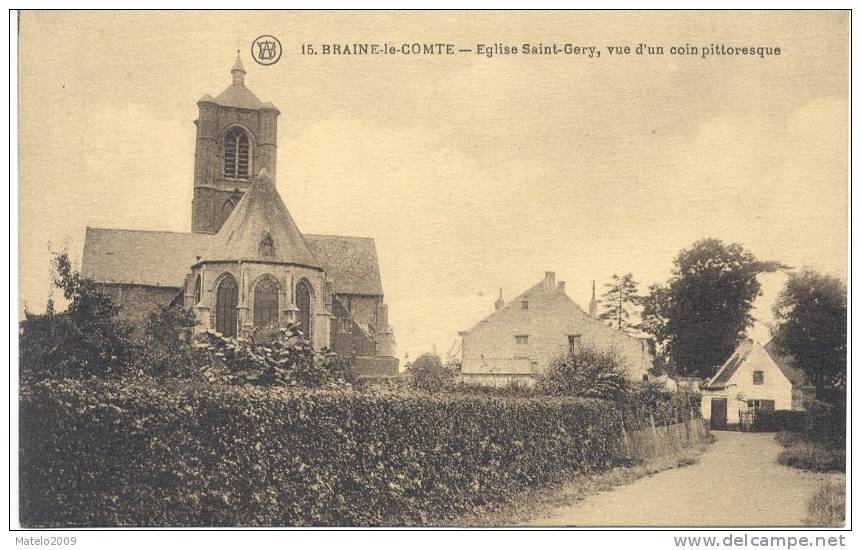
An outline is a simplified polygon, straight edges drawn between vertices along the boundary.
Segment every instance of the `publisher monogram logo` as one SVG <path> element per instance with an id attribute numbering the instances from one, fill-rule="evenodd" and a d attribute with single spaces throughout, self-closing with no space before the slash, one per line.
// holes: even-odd
<path id="1" fill-rule="evenodd" d="M 253 59 L 259 64 L 264 65 L 272 65 L 278 62 L 282 54 L 282 47 L 280 41 L 272 35 L 262 35 L 253 41 L 251 50 Z"/>

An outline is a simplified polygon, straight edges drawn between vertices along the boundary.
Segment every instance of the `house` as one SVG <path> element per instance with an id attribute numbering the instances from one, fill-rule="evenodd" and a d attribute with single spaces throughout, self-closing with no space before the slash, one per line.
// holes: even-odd
<path id="1" fill-rule="evenodd" d="M 196 331 L 214 329 L 230 338 L 258 326 L 298 322 L 316 348 L 328 347 L 342 356 L 359 358 L 358 363 L 398 373 L 374 241 L 368 238 L 302 234 L 275 187 L 278 109 L 270 102 L 263 103 L 245 85 L 245 69 L 237 54 L 230 85 L 215 98 L 206 95 L 198 101 L 199 114 L 196 124 L 191 233 L 87 228 L 81 270 L 83 275 L 95 281 L 122 308 L 119 315 L 140 328 L 150 313 L 167 304 L 181 304 L 195 312 L 199 323 Z"/>
<path id="2" fill-rule="evenodd" d="M 709 419 L 713 429 L 725 429 L 729 426 L 738 425 L 743 415 L 759 409 L 778 410 L 793 410 L 793 383 L 787 370 L 767 351 L 766 347 L 747 338 L 739 344 L 734 352 L 718 370 L 715 375 L 701 386 L 702 397 L 702 414 L 705 419 Z"/>
<path id="3" fill-rule="evenodd" d="M 470 329 L 461 333 L 463 360 L 461 374 L 465 381 L 499 385 L 513 380 L 531 384 L 537 375 L 543 372 L 554 358 L 585 345 L 601 348 L 614 348 L 622 357 L 626 364 L 629 376 L 635 380 L 643 380 L 652 365 L 652 357 L 645 340 L 616 330 L 583 310 L 566 295 L 564 282 L 556 282 L 554 272 L 547 271 L 542 281 L 507 303 L 503 300 L 501 291 L 493 313 Z M 593 314 L 596 307 L 593 288 Z"/>

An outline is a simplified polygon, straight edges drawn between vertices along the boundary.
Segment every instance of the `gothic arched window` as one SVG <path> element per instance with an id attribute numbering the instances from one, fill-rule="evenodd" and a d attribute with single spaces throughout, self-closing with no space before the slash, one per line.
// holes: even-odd
<path id="1" fill-rule="evenodd" d="M 249 138 L 245 131 L 238 127 L 234 127 L 227 131 L 224 141 L 224 176 L 228 178 L 248 178 L 250 171 L 249 167 L 250 163 L 250 159 Z"/>
<path id="2" fill-rule="evenodd" d="M 195 305 L 200 303 L 201 297 L 201 276 L 197 275 L 195 282 L 194 290 L 193 299 Z"/>
<path id="3" fill-rule="evenodd" d="M 265 277 L 256 286 L 254 290 L 253 318 L 255 327 L 262 327 L 278 320 L 279 295 L 277 284 L 270 277 Z"/>
<path id="4" fill-rule="evenodd" d="M 310 338 L 312 329 L 311 313 L 312 305 L 312 294 L 311 287 L 307 280 L 302 279 L 296 286 L 296 304 L 298 308 L 298 319 L 301 331 Z"/>
<path id="5" fill-rule="evenodd" d="M 265 257 L 270 257 L 274 256 L 274 242 L 268 232 L 264 237 L 260 244 L 260 254 Z"/>
<path id="6" fill-rule="evenodd" d="M 223 225 L 226 221 L 232 212 L 235 207 L 236 203 L 231 199 L 227 199 L 224 203 L 222 207 L 222 219 L 221 224 Z"/>
<path id="7" fill-rule="evenodd" d="M 237 333 L 238 318 L 237 314 L 238 296 L 238 288 L 236 281 L 232 275 L 227 274 L 218 285 L 216 296 L 216 330 L 226 337 L 235 337 Z"/>

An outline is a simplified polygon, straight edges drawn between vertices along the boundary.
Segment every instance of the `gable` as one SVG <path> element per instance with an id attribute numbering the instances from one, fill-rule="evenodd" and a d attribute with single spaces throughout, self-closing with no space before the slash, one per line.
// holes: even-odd
<path id="1" fill-rule="evenodd" d="M 753 371 L 763 371 L 765 380 L 771 385 L 776 377 L 783 380 L 792 385 L 792 381 L 786 376 L 781 368 L 761 345 L 750 340 L 744 340 L 738 346 L 734 352 L 721 367 L 712 379 L 704 386 L 708 389 L 721 389 L 731 385 L 747 386 L 753 384 L 752 375 Z"/>

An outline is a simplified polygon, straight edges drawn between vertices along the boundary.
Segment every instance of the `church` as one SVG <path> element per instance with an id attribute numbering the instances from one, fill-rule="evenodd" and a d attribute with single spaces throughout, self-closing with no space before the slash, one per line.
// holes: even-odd
<path id="1" fill-rule="evenodd" d="M 376 372 L 397 372 L 392 329 L 389 324 L 374 240 L 369 238 L 302 234 L 275 187 L 278 109 L 270 102 L 262 102 L 245 85 L 246 70 L 237 54 L 230 85 L 216 98 L 205 94 L 198 102 L 190 233 L 116 229 L 86 228 L 81 272 L 94 281 L 122 308 L 120 315 L 140 328 L 152 311 L 169 304 L 180 304 L 194 312 L 198 320 L 197 332 L 212 328 L 229 338 L 272 323 L 297 322 L 316 348 L 326 347 Z"/>

